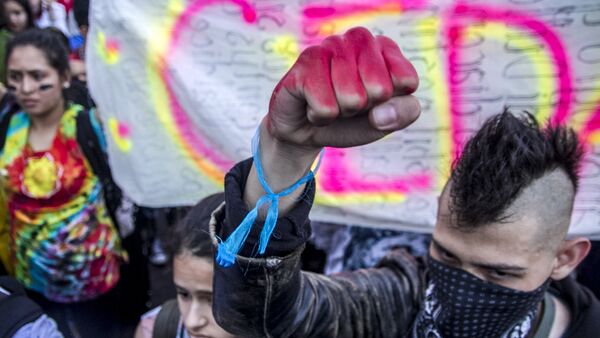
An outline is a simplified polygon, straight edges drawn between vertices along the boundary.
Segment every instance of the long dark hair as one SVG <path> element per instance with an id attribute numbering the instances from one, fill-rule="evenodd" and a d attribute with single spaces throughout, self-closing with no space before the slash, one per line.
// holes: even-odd
<path id="1" fill-rule="evenodd" d="M 25 12 L 27 16 L 27 24 L 26 29 L 34 28 L 36 27 L 33 15 L 33 11 L 31 6 L 28 0 L 1 0 L 1 4 L 0 8 L 2 21 L 2 28 L 7 28 L 8 21 L 8 17 L 7 17 L 5 8 L 5 4 L 10 1 L 14 2 L 18 4 L 22 7 Z"/>
<path id="2" fill-rule="evenodd" d="M 192 255 L 196 257 L 212 259 L 213 251 L 213 246 L 209 232 L 209 223 L 212 213 L 224 200 L 224 193 L 218 193 L 207 197 L 191 208 L 187 215 L 174 228 L 171 236 L 171 240 L 169 244 L 169 249 L 174 257 L 188 250 Z"/>

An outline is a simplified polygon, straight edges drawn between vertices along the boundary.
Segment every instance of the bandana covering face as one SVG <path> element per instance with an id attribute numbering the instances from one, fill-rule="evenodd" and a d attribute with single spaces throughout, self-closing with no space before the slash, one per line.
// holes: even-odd
<path id="1" fill-rule="evenodd" d="M 431 279 L 426 292 L 425 302 L 422 310 L 417 318 L 413 332 L 413 337 L 471 337 L 475 338 L 484 337 L 526 337 L 530 330 L 534 319 L 537 307 L 543 298 L 549 284 L 549 280 L 533 291 L 525 292 L 508 288 L 482 280 L 465 271 L 448 266 L 428 257 L 428 263 Z"/>

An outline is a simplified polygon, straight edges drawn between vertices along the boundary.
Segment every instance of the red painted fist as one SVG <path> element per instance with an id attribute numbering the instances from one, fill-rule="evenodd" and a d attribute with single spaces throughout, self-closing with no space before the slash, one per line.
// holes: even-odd
<path id="1" fill-rule="evenodd" d="M 366 28 L 353 28 L 341 36 L 330 36 L 318 46 L 312 46 L 303 51 L 294 65 L 276 87 L 271 98 L 269 112 L 264 122 L 269 133 L 275 138 L 288 144 L 310 148 L 319 148 L 325 146 L 348 147 L 370 143 L 379 139 L 391 132 L 402 129 L 412 123 L 420 115 L 420 107 L 417 99 L 410 95 L 415 91 L 418 85 L 418 77 L 413 66 L 402 54 L 395 42 L 384 36 L 374 37 Z"/>

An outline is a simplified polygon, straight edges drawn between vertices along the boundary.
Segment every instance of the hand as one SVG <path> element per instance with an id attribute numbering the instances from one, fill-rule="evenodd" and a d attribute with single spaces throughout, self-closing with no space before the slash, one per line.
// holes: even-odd
<path id="1" fill-rule="evenodd" d="M 384 36 L 374 37 L 366 28 L 353 28 L 341 36 L 332 36 L 325 39 L 320 46 L 309 47 L 303 52 L 292 68 L 277 85 L 272 96 L 268 115 L 265 122 L 267 130 L 275 138 L 288 144 L 304 147 L 320 148 L 324 146 L 349 147 L 370 143 L 379 139 L 391 132 L 405 128 L 417 118 L 420 112 L 418 101 L 409 95 L 415 91 L 418 85 L 418 77 L 413 66 L 402 54 L 396 43 Z"/>
<path id="2" fill-rule="evenodd" d="M 47 7 L 51 7 L 52 4 L 58 1 L 56 0 L 42 0 L 42 2 L 43 6 Z"/>
<path id="3" fill-rule="evenodd" d="M 402 129 L 412 123 L 420 115 L 420 106 L 416 98 L 410 95 L 418 87 L 418 79 L 415 69 L 392 40 L 383 36 L 375 37 L 365 28 L 353 28 L 341 36 L 330 36 L 319 46 L 310 47 L 303 51 L 296 63 L 277 85 L 272 95 L 268 114 L 262 122 L 260 149 L 266 180 L 273 191 L 277 192 L 291 185 L 306 173 L 320 150 L 323 146 L 349 147 L 371 143 L 394 131 Z M 254 166 L 245 185 L 244 199 L 252 206 L 264 192 L 258 181 Z M 298 188 L 295 193 L 279 202 L 282 214 L 295 203 L 296 199 L 302 191 Z"/>
<path id="4" fill-rule="evenodd" d="M 43 10 L 47 11 L 51 22 L 54 23 L 56 20 L 55 13 L 53 8 L 52 5 L 55 0 L 42 0 L 42 6 Z"/>

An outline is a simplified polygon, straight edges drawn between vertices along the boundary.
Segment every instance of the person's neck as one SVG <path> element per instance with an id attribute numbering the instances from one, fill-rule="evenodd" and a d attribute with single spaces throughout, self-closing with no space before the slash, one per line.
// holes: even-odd
<path id="1" fill-rule="evenodd" d="M 549 335 L 549 338 L 553 338 L 562 337 L 563 334 L 567 329 L 570 324 L 571 318 L 570 312 L 568 308 L 560 299 L 555 296 L 551 296 L 551 301 L 554 302 L 555 310 L 554 318 L 552 318 L 552 328 Z M 543 319 L 545 309 L 544 308 L 544 301 L 541 301 L 538 306 L 536 315 L 532 329 L 527 337 L 534 337 Z"/>
<path id="2" fill-rule="evenodd" d="M 534 330 L 535 331 L 537 331 L 542 320 L 544 312 L 544 300 L 542 300 L 538 305 L 537 307 L 536 314 L 533 325 L 531 326 L 535 329 L 531 332 L 535 334 Z"/>
<path id="3" fill-rule="evenodd" d="M 52 110 L 44 114 L 37 116 L 30 115 L 31 127 L 32 130 L 41 131 L 47 130 L 54 129 L 58 126 L 63 115 L 65 110 L 65 103 L 62 99 L 61 102 L 55 106 Z"/>

